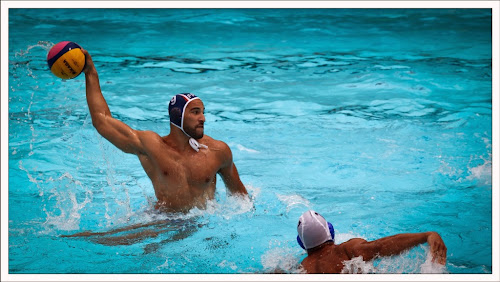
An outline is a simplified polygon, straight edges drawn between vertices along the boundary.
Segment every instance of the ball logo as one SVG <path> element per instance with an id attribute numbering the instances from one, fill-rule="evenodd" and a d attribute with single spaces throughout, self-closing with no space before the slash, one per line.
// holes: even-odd
<path id="1" fill-rule="evenodd" d="M 170 104 L 173 105 L 176 103 L 176 96 L 173 96 L 171 100 L 170 99 Z"/>
<path id="2" fill-rule="evenodd" d="M 68 68 L 72 75 L 77 75 L 77 72 L 74 70 L 73 69 L 69 63 L 68 64 L 67 60 L 63 60 L 63 62 L 67 68 Z"/>

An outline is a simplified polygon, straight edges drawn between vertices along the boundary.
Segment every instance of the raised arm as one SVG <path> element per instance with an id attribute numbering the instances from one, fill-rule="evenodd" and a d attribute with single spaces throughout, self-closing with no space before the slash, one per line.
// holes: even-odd
<path id="1" fill-rule="evenodd" d="M 99 82 L 97 71 L 90 55 L 86 50 L 82 50 L 86 58 L 86 65 L 84 69 L 86 84 L 86 93 L 87 101 L 93 124 L 96 129 L 100 134 L 114 145 L 126 153 L 139 154 L 143 153 L 144 150 L 137 132 L 124 123 L 112 117 L 108 106 L 102 94 Z"/>
<path id="2" fill-rule="evenodd" d="M 372 259 L 377 256 L 389 256 L 398 254 L 408 249 L 427 242 L 429 244 L 433 262 L 436 262 L 444 265 L 446 262 L 446 255 L 447 249 L 442 239 L 438 233 L 434 232 L 425 232 L 423 233 L 410 233 L 400 234 L 382 238 L 374 241 L 368 242 L 361 239 L 353 239 L 350 245 L 346 241 L 346 250 L 350 257 L 363 256 L 363 259 L 367 261 Z"/>
<path id="3" fill-rule="evenodd" d="M 245 187 L 241 181 L 236 167 L 233 161 L 232 157 L 232 153 L 230 149 L 226 144 L 222 142 L 224 147 L 222 151 L 224 159 L 222 168 L 218 172 L 231 194 L 235 194 L 248 195 L 248 193 Z"/>

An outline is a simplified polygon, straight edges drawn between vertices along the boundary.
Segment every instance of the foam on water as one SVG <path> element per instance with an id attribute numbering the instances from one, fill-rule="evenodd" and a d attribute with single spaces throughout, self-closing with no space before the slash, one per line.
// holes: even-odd
<path id="1" fill-rule="evenodd" d="M 250 197 L 245 196 L 231 195 L 222 203 L 214 199 L 207 202 L 207 206 L 205 209 L 193 208 L 186 214 L 184 219 L 200 216 L 211 215 L 216 215 L 221 217 L 226 220 L 230 220 L 232 217 L 249 212 L 253 209 L 254 205 Z"/>
<path id="2" fill-rule="evenodd" d="M 300 207 L 303 208 L 308 208 L 311 206 L 311 202 L 299 195 L 283 195 L 277 194 L 278 199 L 284 203 L 286 204 L 286 211 L 289 212 L 294 208 Z"/>
<path id="3" fill-rule="evenodd" d="M 265 272 L 270 273 L 303 273 L 299 266 L 300 262 L 297 258 L 297 248 L 281 247 L 279 242 L 270 242 L 270 249 L 266 253 L 261 256 L 261 262 Z"/>
<path id="4" fill-rule="evenodd" d="M 478 180 L 481 184 L 486 185 L 490 185 L 492 182 L 492 169 L 491 156 L 490 154 L 488 158 L 486 158 L 482 156 L 480 158 L 484 163 L 476 166 L 474 167 L 468 167 L 468 170 L 469 174 L 466 178 L 466 180 Z"/>
<path id="5" fill-rule="evenodd" d="M 447 268 L 446 270 L 446 265 L 442 265 L 434 262 L 432 260 L 432 255 L 430 252 L 428 246 L 427 248 L 423 247 L 426 249 L 427 256 L 425 261 L 420 267 L 420 273 L 427 274 L 439 274 L 448 273 Z"/>
<path id="6" fill-rule="evenodd" d="M 373 261 L 364 261 L 362 257 L 356 257 L 344 262 L 345 266 L 341 273 L 344 274 L 409 274 L 413 273 L 428 274 L 439 274 L 448 273 L 445 265 L 443 265 L 432 262 L 432 257 L 427 246 L 423 246 L 421 247 L 417 247 L 417 250 L 410 251 L 406 251 L 398 255 L 376 259 Z"/>
<path id="7" fill-rule="evenodd" d="M 344 269 L 342 269 L 341 274 L 369 274 L 376 273 L 375 268 L 373 264 L 373 262 L 368 262 L 364 261 L 362 257 L 356 257 L 352 259 L 344 262 Z"/>
<path id="8" fill-rule="evenodd" d="M 390 257 L 382 258 L 374 262 L 374 273 L 401 273 L 399 274 L 408 273 L 435 274 L 440 273 L 447 273 L 446 266 L 432 262 L 432 256 L 427 245 L 422 245 L 411 250 L 406 251 L 399 255 Z"/>

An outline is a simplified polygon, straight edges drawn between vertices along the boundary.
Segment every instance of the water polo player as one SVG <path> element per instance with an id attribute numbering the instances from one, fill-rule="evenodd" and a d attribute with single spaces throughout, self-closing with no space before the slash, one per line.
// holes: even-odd
<path id="1" fill-rule="evenodd" d="M 444 265 L 446 262 L 446 255 L 447 249 L 442 239 L 439 234 L 435 232 L 413 233 L 399 234 L 383 238 L 369 242 L 360 238 L 354 238 L 338 245 L 335 244 L 335 232 L 332 224 L 326 221 L 321 215 L 314 211 L 310 210 L 302 214 L 299 219 L 297 229 L 298 233 L 297 240 L 300 246 L 306 250 L 308 255 L 301 263 L 303 270 L 307 273 L 342 273 L 345 269 L 344 262 L 360 256 L 363 261 L 369 261 L 377 257 L 389 256 L 398 254 L 413 247 L 427 242 L 430 247 L 430 251 L 432 255 L 432 261 Z"/>
<path id="2" fill-rule="evenodd" d="M 240 179 L 237 169 L 233 162 L 231 149 L 224 142 L 216 140 L 204 134 L 204 127 L 205 119 L 203 102 L 193 94 L 177 94 L 169 102 L 170 130 L 169 135 L 163 137 L 154 132 L 134 130 L 124 123 L 112 117 L 109 107 L 101 92 L 98 75 L 91 57 L 86 50 L 82 50 L 86 58 L 86 65 L 84 69 L 86 84 L 86 96 L 93 125 L 100 134 L 123 152 L 137 155 L 142 166 L 152 182 L 158 202 L 157 206 L 167 211 L 184 212 L 196 207 L 204 208 L 207 201 L 214 198 L 216 186 L 216 174 L 220 175 L 228 190 L 232 194 L 247 196 L 247 191 Z"/>

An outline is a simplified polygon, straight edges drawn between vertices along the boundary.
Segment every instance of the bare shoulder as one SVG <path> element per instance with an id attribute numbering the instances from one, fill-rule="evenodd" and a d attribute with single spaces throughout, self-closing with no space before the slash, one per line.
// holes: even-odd
<path id="1" fill-rule="evenodd" d="M 136 131 L 138 136 L 142 139 L 140 140 L 154 140 L 161 139 L 161 136 L 157 133 L 153 131 Z"/>
<path id="2" fill-rule="evenodd" d="M 348 256 L 350 259 L 356 257 L 365 255 L 363 254 L 364 247 L 368 241 L 364 239 L 360 238 L 353 238 L 339 245 Z"/>
<path id="3" fill-rule="evenodd" d="M 226 154 L 231 152 L 230 148 L 229 147 L 225 142 L 218 140 L 215 139 L 209 136 L 206 135 L 202 138 L 204 139 L 200 142 L 208 146 L 211 150 L 220 152 Z"/>
<path id="4" fill-rule="evenodd" d="M 212 138 L 206 135 L 203 138 L 200 143 L 207 145 L 209 149 L 216 157 L 219 161 L 222 167 L 228 167 L 232 164 L 233 160 L 232 153 L 230 148 L 225 142 L 218 140 Z"/>
<path id="5" fill-rule="evenodd" d="M 367 241 L 367 240 L 360 238 L 355 238 L 351 239 L 341 244 L 341 246 L 351 246 L 360 244 L 368 242 Z"/>
<path id="6" fill-rule="evenodd" d="M 150 150 L 148 148 L 154 147 L 158 147 L 158 143 L 159 143 L 163 142 L 161 136 L 157 133 L 153 131 L 136 131 L 136 133 L 140 140 L 142 144 L 146 150 Z"/>

